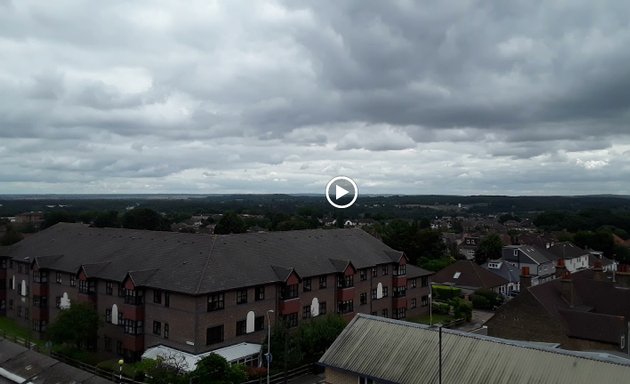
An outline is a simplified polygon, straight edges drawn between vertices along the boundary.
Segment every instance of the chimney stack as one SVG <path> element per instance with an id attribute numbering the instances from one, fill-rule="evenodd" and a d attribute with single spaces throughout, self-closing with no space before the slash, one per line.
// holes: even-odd
<path id="1" fill-rule="evenodd" d="M 521 271 L 520 280 L 520 292 L 522 292 L 526 289 L 532 286 L 531 285 L 532 278 L 529 272 L 529 267 L 525 266 L 523 266 Z"/>
<path id="2" fill-rule="evenodd" d="M 565 260 L 561 258 L 557 260 L 557 263 L 555 269 L 555 277 L 558 278 L 562 278 L 567 271 L 565 264 Z"/>
<path id="3" fill-rule="evenodd" d="M 596 260 L 594 264 L 593 272 L 594 271 L 593 279 L 597 281 L 604 281 L 605 279 L 604 273 L 603 270 L 602 263 L 600 260 Z"/>
<path id="4" fill-rule="evenodd" d="M 562 298 L 568 303 L 571 308 L 575 305 L 575 299 L 573 283 L 571 273 L 566 270 L 560 279 L 560 289 Z"/>

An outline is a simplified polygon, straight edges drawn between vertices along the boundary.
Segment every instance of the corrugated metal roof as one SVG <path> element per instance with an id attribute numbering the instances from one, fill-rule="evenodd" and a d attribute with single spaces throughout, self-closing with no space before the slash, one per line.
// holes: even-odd
<path id="1" fill-rule="evenodd" d="M 627 382 L 630 372 L 630 364 L 593 357 L 587 357 L 574 352 L 542 347 L 529 346 L 507 340 L 443 329 L 442 334 L 442 383 L 465 383 L 469 384 L 506 383 L 514 384 L 557 383 L 561 384 L 594 383 L 598 384 Z M 438 382 L 439 351 L 439 333 L 437 328 L 411 323 L 360 314 L 354 318 L 320 360 L 321 365 L 387 382 L 409 384 Z"/>

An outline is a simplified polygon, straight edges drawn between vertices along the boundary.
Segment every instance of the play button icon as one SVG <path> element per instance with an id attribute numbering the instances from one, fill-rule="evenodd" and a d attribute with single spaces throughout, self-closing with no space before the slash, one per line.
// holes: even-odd
<path id="1" fill-rule="evenodd" d="M 347 208 L 354 204 L 358 197 L 358 188 L 355 182 L 350 178 L 343 176 L 337 176 L 329 181 L 325 190 L 326 199 L 333 207 L 342 209 Z"/>

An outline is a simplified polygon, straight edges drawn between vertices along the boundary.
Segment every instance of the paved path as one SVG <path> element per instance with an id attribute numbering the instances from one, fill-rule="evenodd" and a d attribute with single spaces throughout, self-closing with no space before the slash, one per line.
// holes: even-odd
<path id="1" fill-rule="evenodd" d="M 468 332 L 479 329 L 493 316 L 494 316 L 494 312 L 488 311 L 476 310 L 472 310 L 472 317 L 471 322 L 461 324 L 461 325 L 454 328 L 460 330 Z"/>

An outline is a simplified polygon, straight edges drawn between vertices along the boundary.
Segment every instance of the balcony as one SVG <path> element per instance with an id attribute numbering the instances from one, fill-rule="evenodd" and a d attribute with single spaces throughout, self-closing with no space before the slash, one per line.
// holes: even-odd
<path id="1" fill-rule="evenodd" d="M 299 312 L 301 308 L 301 301 L 299 297 L 295 297 L 297 298 L 285 299 L 287 300 L 281 300 L 279 304 L 279 308 L 280 314 L 285 315 L 287 314 Z"/>
<path id="2" fill-rule="evenodd" d="M 399 308 L 406 308 L 407 306 L 407 299 L 405 296 L 402 296 L 398 297 L 393 297 L 392 300 L 392 306 L 394 309 Z"/>

